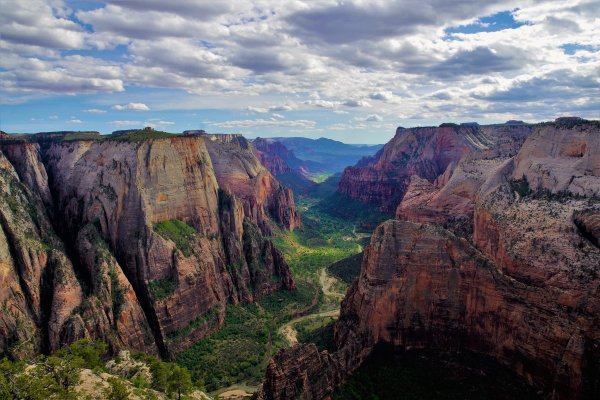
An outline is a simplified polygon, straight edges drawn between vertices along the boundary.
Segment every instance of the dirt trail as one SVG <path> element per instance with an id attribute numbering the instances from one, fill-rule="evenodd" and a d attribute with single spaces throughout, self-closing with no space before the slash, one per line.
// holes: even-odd
<path id="1" fill-rule="evenodd" d="M 336 308 L 317 312 L 296 318 L 279 327 L 279 332 L 287 341 L 290 346 L 298 343 L 298 333 L 294 326 L 297 323 L 305 320 L 323 317 L 338 317 L 340 312 L 339 305 Z M 325 296 L 331 296 L 339 299 L 343 299 L 346 293 L 335 291 L 335 284 L 338 280 L 336 278 L 328 274 L 326 268 L 322 268 L 319 274 L 319 282 Z"/>

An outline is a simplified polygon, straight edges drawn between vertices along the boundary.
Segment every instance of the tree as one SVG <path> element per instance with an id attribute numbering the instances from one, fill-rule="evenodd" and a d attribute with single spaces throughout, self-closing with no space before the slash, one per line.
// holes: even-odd
<path id="1" fill-rule="evenodd" d="M 162 362 L 157 359 L 153 357 L 149 364 L 152 375 L 152 388 L 158 391 L 166 392 L 167 390 L 170 373 L 170 364 Z"/>
<path id="2" fill-rule="evenodd" d="M 90 339 L 85 338 L 77 341 L 68 346 L 63 348 L 56 352 L 56 356 L 61 357 L 71 356 L 79 358 L 83 360 L 83 367 L 91 369 L 105 368 L 102 359 L 106 354 L 108 347 L 106 343 L 99 341 L 92 342 Z"/>
<path id="3" fill-rule="evenodd" d="M 50 397 L 53 393 L 50 388 L 52 387 L 52 381 L 46 377 L 42 376 L 37 376 L 35 372 L 35 367 L 26 372 L 26 364 L 22 362 L 12 362 L 4 358 L 0 363 L 0 399 L 9 399 L 18 400 L 22 399 L 33 400 L 44 400 Z"/>
<path id="4" fill-rule="evenodd" d="M 48 383 L 47 389 L 52 393 L 57 394 L 60 399 L 76 399 L 75 387 L 80 383 L 80 370 L 83 366 L 84 362 L 80 357 L 68 355 L 63 357 L 52 356 L 45 358 L 43 357 L 39 359 L 35 368 L 32 373 L 36 378 Z"/>
<path id="5" fill-rule="evenodd" d="M 126 385 L 119 379 L 111 376 L 108 380 L 110 387 L 105 390 L 105 394 L 108 400 L 127 400 L 129 397 L 129 391 Z"/>
<path id="6" fill-rule="evenodd" d="M 192 388 L 192 383 L 190 374 L 188 370 L 182 367 L 172 363 L 171 373 L 168 379 L 168 393 L 170 394 L 177 393 L 177 399 L 181 400 L 181 395 L 190 392 Z"/>

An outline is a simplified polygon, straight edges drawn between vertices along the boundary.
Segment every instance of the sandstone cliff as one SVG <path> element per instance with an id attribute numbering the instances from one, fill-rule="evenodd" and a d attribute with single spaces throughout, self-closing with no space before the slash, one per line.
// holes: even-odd
<path id="1" fill-rule="evenodd" d="M 2 280 L 11 290 L 2 294 L 3 310 L 0 321 L 1 352 L 16 354 L 27 344 L 31 352 L 52 351 L 61 345 L 83 337 L 102 338 L 115 347 L 127 347 L 164 354 L 183 348 L 221 326 L 226 303 L 248 302 L 280 288 L 293 289 L 294 285 L 289 269 L 282 256 L 263 235 L 271 232 L 274 223 L 285 229 L 292 229 L 300 223 L 290 194 L 262 166 L 241 139 L 213 141 L 205 138 L 174 137 L 154 140 L 97 140 L 53 141 L 38 143 L 0 143 L 2 191 L 0 250 Z"/>
<path id="2" fill-rule="evenodd" d="M 402 199 L 408 187 L 411 176 L 415 175 L 432 182 L 446 170 L 451 164 L 456 163 L 465 156 L 475 152 L 485 154 L 487 158 L 513 156 L 530 133 L 531 126 L 496 125 L 490 126 L 448 126 L 444 124 L 439 127 L 413 128 L 398 128 L 395 136 L 377 155 L 363 160 L 357 166 L 345 168 L 337 190 L 353 199 L 379 207 L 384 211 L 393 211 Z"/>
<path id="3" fill-rule="evenodd" d="M 544 124 L 534 127 L 530 136 L 515 156 L 483 149 L 467 154 L 455 165 L 449 164 L 444 174 L 431 181 L 414 176 L 397 214 L 403 221 L 388 221 L 377 228 L 364 254 L 360 276 L 347 293 L 335 331 L 336 353 L 317 353 L 315 348 L 280 352 L 270 363 L 264 385 L 256 398 L 281 399 L 294 396 L 306 399 L 326 399 L 361 363 L 377 343 L 388 343 L 401 347 L 428 347 L 455 350 L 467 349 L 491 356 L 508 366 L 551 399 L 597 398 L 600 394 L 600 252 L 598 245 L 600 204 L 597 193 L 600 183 L 597 155 L 600 142 L 600 124 L 593 122 L 568 125 Z M 462 219 L 459 225 L 451 223 L 456 216 Z"/>

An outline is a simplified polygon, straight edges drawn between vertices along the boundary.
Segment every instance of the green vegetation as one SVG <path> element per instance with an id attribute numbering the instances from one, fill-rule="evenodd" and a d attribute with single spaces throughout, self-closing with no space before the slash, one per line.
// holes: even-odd
<path id="1" fill-rule="evenodd" d="M 126 288 L 121 285 L 118 279 L 117 272 L 114 265 L 110 265 L 109 270 L 109 274 L 111 286 L 111 295 L 113 314 L 114 318 L 117 319 L 119 318 L 125 300 Z"/>
<path id="2" fill-rule="evenodd" d="M 102 356 L 104 357 L 108 346 L 101 342 L 93 342 L 87 339 L 82 339 L 60 350 L 54 356 L 39 356 L 30 364 L 18 361 L 14 362 L 4 359 L 0 362 L 0 399 L 46 399 L 50 398 L 67 399 L 78 399 L 76 387 L 80 382 L 80 371 L 83 367 L 98 370 L 103 370 Z"/>
<path id="3" fill-rule="evenodd" d="M 105 390 L 105 395 L 108 400 L 125 400 L 129 399 L 130 393 L 127 387 L 123 382 L 123 381 L 119 379 L 114 377 L 108 378 L 109 388 Z"/>
<path id="4" fill-rule="evenodd" d="M 29 400 L 90 398 L 90 387 L 79 386 L 82 382 L 82 369 L 91 369 L 96 381 L 104 379 L 109 386 L 103 390 L 104 398 L 115 400 L 122 400 L 130 398 L 132 394 L 148 399 L 157 398 L 154 393 L 147 391 L 149 387 L 157 391 L 167 394 L 170 398 L 181 399 L 188 393 L 195 389 L 188 371 L 180 366 L 160 361 L 156 356 L 142 353 L 132 354 L 134 360 L 143 362 L 139 366 L 139 371 L 149 369 L 151 382 L 147 381 L 144 374 L 134 373 L 133 376 L 104 375 L 107 371 L 107 343 L 83 339 L 61 349 L 51 356 L 40 356 L 28 363 L 4 359 L 0 361 L 0 399 L 25 399 Z"/>
<path id="5" fill-rule="evenodd" d="M 320 289 L 319 275 L 322 269 L 337 261 L 358 254 L 362 249 L 358 242 L 364 242 L 364 235 L 355 233 L 355 227 L 352 222 L 327 213 L 319 204 L 319 197 L 299 196 L 296 200 L 303 219 L 303 229 L 292 232 L 280 232 L 271 239 L 277 248 L 281 250 L 292 270 L 297 287 L 295 291 L 279 291 L 261 298 L 254 304 L 227 306 L 223 327 L 215 333 L 197 342 L 187 349 L 176 355 L 177 362 L 191 371 L 193 380 L 212 391 L 235 384 L 256 385 L 263 379 L 268 360 L 278 349 L 288 346 L 288 342 L 279 332 L 281 326 L 294 319 L 312 312 L 330 311 L 339 307 L 339 296 L 325 296 Z M 332 348 L 333 318 L 327 317 L 298 323 L 300 339 L 316 343 L 322 348 Z M 199 318 L 181 331 L 172 334 L 169 338 L 173 340 L 188 334 L 206 322 L 205 318 Z M 248 245 L 259 234 L 257 228 L 244 221 L 244 243 Z"/>
<path id="6" fill-rule="evenodd" d="M 67 131 L 43 132 L 32 134 L 12 134 L 7 138 L 3 140 L 8 143 L 29 142 L 65 142 L 81 140 L 87 140 L 102 141 L 106 140 L 121 141 L 137 141 L 177 137 L 183 135 L 145 128 L 143 129 L 135 129 L 123 131 L 117 131 L 110 135 L 100 135 L 99 132 L 91 131 Z"/>
<path id="7" fill-rule="evenodd" d="M 263 378 L 268 360 L 278 349 L 286 346 L 286 342 L 277 332 L 278 326 L 295 315 L 307 311 L 315 300 L 317 288 L 313 285 L 299 280 L 296 291 L 280 291 L 263 297 L 253 304 L 230 306 L 226 309 L 224 326 L 212 335 L 201 340 L 177 355 L 177 362 L 191 371 L 193 380 L 202 384 L 211 391 L 237 383 L 258 384 Z"/>
<path id="8" fill-rule="evenodd" d="M 178 249 L 188 258 L 193 253 L 193 245 L 192 241 L 197 232 L 194 228 L 179 220 L 165 220 L 154 225 L 154 230 L 165 239 L 173 241 Z"/>
<path id="9" fill-rule="evenodd" d="M 169 333 L 167 336 L 170 340 L 176 340 L 180 338 L 184 337 L 188 335 L 196 329 L 203 326 L 208 323 L 214 320 L 218 317 L 220 313 L 221 307 L 217 306 L 211 309 L 204 315 L 200 316 L 192 321 L 185 327 L 174 332 Z"/>
<path id="10" fill-rule="evenodd" d="M 176 288 L 176 284 L 175 280 L 171 277 L 149 281 L 148 287 L 151 294 L 154 300 L 162 300 L 170 296 L 174 292 Z"/>
<path id="11" fill-rule="evenodd" d="M 186 369 L 177 365 L 174 365 L 168 378 L 167 385 L 167 393 L 171 395 L 176 395 L 177 400 L 181 400 L 182 394 L 185 394 L 191 391 L 192 387 L 193 387 L 191 379 L 190 374 Z"/>
<path id="12" fill-rule="evenodd" d="M 324 212 L 332 216 L 347 220 L 357 225 L 360 230 L 364 232 L 370 232 L 380 223 L 388 219 L 393 218 L 392 214 L 382 212 L 377 210 L 377 206 L 367 205 L 356 200 L 350 198 L 340 193 L 336 192 L 324 200 L 319 204 L 319 208 Z"/>
<path id="13" fill-rule="evenodd" d="M 512 180 L 509 182 L 511 187 L 513 191 L 517 192 L 520 196 L 520 197 L 524 197 L 531 193 L 528 181 L 525 175 L 523 175 L 522 179 L 516 180 Z"/>
<path id="14" fill-rule="evenodd" d="M 401 398 L 410 400 L 445 399 L 475 399 L 490 400 L 513 399 L 539 399 L 534 390 L 525 384 L 511 371 L 489 358 L 466 352 L 458 354 L 441 352 L 433 350 L 414 350 L 403 352 L 390 347 L 381 347 L 376 349 L 350 379 L 333 397 L 337 400 L 388 400 Z"/>
<path id="15" fill-rule="evenodd" d="M 329 172 L 327 173 L 323 173 L 317 174 L 310 176 L 310 180 L 316 183 L 322 183 L 324 182 L 333 175 L 333 174 Z"/>
<path id="16" fill-rule="evenodd" d="M 114 134 L 107 137 L 107 139 L 111 140 L 120 141 L 138 141 L 154 139 L 170 138 L 175 137 L 180 135 L 170 133 L 161 131 L 152 130 L 144 129 L 139 130 L 130 131 L 125 134 Z"/>

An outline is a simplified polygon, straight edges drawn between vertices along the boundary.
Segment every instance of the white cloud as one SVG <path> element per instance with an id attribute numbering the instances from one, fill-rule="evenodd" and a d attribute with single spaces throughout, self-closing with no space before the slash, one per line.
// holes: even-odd
<path id="1" fill-rule="evenodd" d="M 316 121 L 306 120 L 293 120 L 285 121 L 269 119 L 258 119 L 254 120 L 236 120 L 221 122 L 214 122 L 210 124 L 222 128 L 237 128 L 260 127 L 297 127 L 310 128 L 316 125 Z"/>
<path id="2" fill-rule="evenodd" d="M 52 115 L 47 118 L 50 120 L 58 120 L 59 117 L 56 115 Z"/>
<path id="3" fill-rule="evenodd" d="M 111 107 L 112 109 L 121 111 L 123 110 L 144 111 L 149 111 L 150 109 L 146 104 L 142 103 L 127 103 L 129 104 L 121 105 L 115 105 Z"/>
<path id="4" fill-rule="evenodd" d="M 72 124 L 79 124 L 83 123 L 83 121 L 79 119 L 75 118 L 73 118 L 69 120 L 68 119 L 67 123 Z"/>
<path id="5" fill-rule="evenodd" d="M 347 100 L 343 102 L 343 106 L 344 105 L 348 107 L 370 107 L 370 103 L 366 101 L 362 100 Z"/>
<path id="6" fill-rule="evenodd" d="M 285 118 L 285 116 L 281 114 L 275 113 L 274 112 L 271 116 L 276 119 L 281 119 Z"/>
<path id="7" fill-rule="evenodd" d="M 321 108 L 325 108 L 329 109 L 334 108 L 340 104 L 342 103 L 335 101 L 330 101 L 318 99 L 316 100 L 308 100 L 304 102 L 304 104 Z"/>
<path id="8" fill-rule="evenodd" d="M 374 100 L 380 100 L 385 101 L 389 100 L 393 98 L 393 95 L 391 91 L 381 91 L 377 92 L 374 92 L 369 94 L 369 98 L 370 98 Z"/>
<path id="9" fill-rule="evenodd" d="M 38 0 L 18 1 L 0 0 L 0 89 L 3 103 L 22 103 L 41 95 L 99 93 L 111 100 L 110 94 L 134 86 L 141 91 L 151 88 L 173 89 L 188 92 L 198 108 L 223 108 L 261 114 L 267 122 L 271 116 L 300 108 L 302 112 L 321 112 L 323 107 L 339 114 L 349 112 L 351 121 L 368 107 L 379 116 L 415 117 L 436 120 L 462 115 L 467 119 L 495 116 L 510 112 L 550 117 L 561 107 L 575 112 L 598 108 L 597 88 L 600 59 L 597 16 L 600 11 L 597 1 L 509 1 L 430 0 L 398 2 L 351 0 L 340 2 L 328 0 L 290 2 L 231 0 L 215 2 L 107 0 L 105 4 L 72 11 L 60 0 Z M 480 21 L 482 17 L 509 10 L 522 26 L 495 32 Z M 477 25 L 476 32 L 446 34 L 446 28 Z M 149 110 L 142 102 L 114 106 L 115 110 Z M 555 100 L 562 89 L 566 93 L 560 106 Z M 162 103 L 176 104 L 179 100 L 164 97 Z M 526 100 L 527 106 L 519 108 L 514 99 Z M 371 129 L 381 121 L 362 121 Z M 556 91 L 546 86 L 554 83 L 561 86 Z M 168 107 L 153 100 L 153 107 Z M 78 1 L 68 5 L 77 9 Z M 563 46 L 572 46 L 571 54 Z M 103 111 L 89 108 L 90 113 Z"/>
<path id="10" fill-rule="evenodd" d="M 114 121 L 110 121 L 109 124 L 120 127 L 131 126 L 142 126 L 144 123 L 142 121 L 124 120 L 116 120 Z"/>
<path id="11" fill-rule="evenodd" d="M 108 112 L 106 111 L 101 109 L 91 108 L 93 109 L 88 109 L 82 110 L 83 112 L 95 114 L 102 114 Z"/>
<path id="12" fill-rule="evenodd" d="M 267 113 L 269 109 L 265 108 L 251 106 L 249 106 L 244 109 L 247 111 L 255 113 Z"/>
<path id="13" fill-rule="evenodd" d="M 358 121 L 369 122 L 379 122 L 383 121 L 383 117 L 379 116 L 381 115 L 373 114 L 371 114 L 365 117 L 358 117 L 354 119 Z"/>

